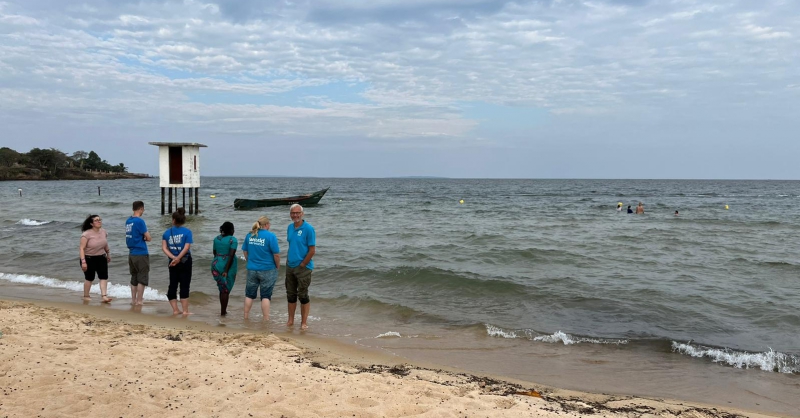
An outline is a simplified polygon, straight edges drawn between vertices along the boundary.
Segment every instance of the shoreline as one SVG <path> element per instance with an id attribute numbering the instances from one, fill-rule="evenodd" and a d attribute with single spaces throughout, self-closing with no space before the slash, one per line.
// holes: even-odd
<path id="1" fill-rule="evenodd" d="M 129 416 L 154 413 L 173 407 L 177 412 L 188 412 L 184 405 L 189 404 L 201 415 L 230 416 L 253 412 L 254 416 L 323 416 L 452 415 L 454 410 L 469 416 L 570 416 L 759 417 L 776 416 L 696 403 L 622 395 L 595 394 L 565 390 L 532 383 L 460 372 L 335 343 L 326 338 L 238 329 L 232 331 L 206 324 L 144 315 L 133 316 L 125 312 L 57 302 L 24 302 L 3 298 L 0 302 L 0 326 L 3 364 L 9 365 L 0 376 L 5 395 L 0 407 L 11 416 L 96 413 Z M 47 405 L 30 404 L 31 396 L 51 398 Z M 274 407 L 255 409 L 266 402 Z"/>
<path id="2" fill-rule="evenodd" d="M 143 175 L 108 175 L 110 176 L 86 177 L 82 177 L 50 178 L 33 177 L 15 178 L 0 178 L 0 181 L 10 182 L 15 181 L 81 181 L 104 180 L 132 180 L 145 179 L 158 178 L 157 176 Z"/>

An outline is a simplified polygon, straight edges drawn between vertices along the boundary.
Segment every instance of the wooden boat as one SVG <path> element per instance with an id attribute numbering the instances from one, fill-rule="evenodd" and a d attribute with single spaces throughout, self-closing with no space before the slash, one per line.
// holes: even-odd
<path id="1" fill-rule="evenodd" d="M 317 204 L 328 190 L 329 188 L 324 189 L 313 193 L 298 196 L 264 199 L 234 199 L 234 209 L 239 210 L 246 210 L 264 207 L 268 207 L 284 205 L 299 204 L 304 206 Z"/>

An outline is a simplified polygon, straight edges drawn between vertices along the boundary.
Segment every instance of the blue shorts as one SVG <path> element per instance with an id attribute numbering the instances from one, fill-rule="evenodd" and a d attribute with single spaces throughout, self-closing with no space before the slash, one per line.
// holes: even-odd
<path id="1" fill-rule="evenodd" d="M 278 269 L 274 269 L 270 270 L 247 270 L 247 279 L 245 291 L 245 297 L 252 299 L 256 299 L 260 287 L 261 300 L 266 299 L 271 300 L 274 286 L 278 276 Z"/>

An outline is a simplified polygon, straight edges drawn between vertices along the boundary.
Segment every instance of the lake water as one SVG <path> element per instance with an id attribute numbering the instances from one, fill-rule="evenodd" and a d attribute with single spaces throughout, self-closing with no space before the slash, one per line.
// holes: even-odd
<path id="1" fill-rule="evenodd" d="M 262 213 L 270 217 L 285 260 L 288 207 L 234 212 L 232 199 L 289 196 L 331 187 L 319 205 L 306 208 L 306 220 L 316 228 L 317 240 L 309 333 L 419 361 L 575 389 L 687 399 L 797 415 L 800 389 L 800 221 L 797 216 L 800 182 L 777 181 L 377 179 L 267 178 L 202 178 L 199 215 L 186 222 L 195 235 L 192 304 L 197 314 L 189 318 L 235 329 L 256 326 L 243 321 L 241 310 L 246 272 L 242 261 L 227 318 L 218 318 L 217 290 L 209 271 L 211 243 L 223 221 L 232 221 L 240 241 Z M 111 294 L 117 298 L 110 309 L 124 309 L 129 296 L 124 226 L 134 200 L 145 201 L 145 219 L 155 240 L 150 244 L 152 289 L 148 290 L 145 314 L 166 315 L 167 268 L 159 240 L 170 219 L 161 215 L 158 179 L 108 181 L 2 182 L 0 186 L 0 295 L 29 299 L 42 298 L 80 302 L 83 277 L 77 262 L 81 221 L 90 213 L 102 216 L 112 249 Z M 282 273 L 275 290 L 269 332 L 285 332 L 286 309 Z M 644 201 L 645 215 L 631 215 L 615 211 L 618 202 L 635 207 Z"/>

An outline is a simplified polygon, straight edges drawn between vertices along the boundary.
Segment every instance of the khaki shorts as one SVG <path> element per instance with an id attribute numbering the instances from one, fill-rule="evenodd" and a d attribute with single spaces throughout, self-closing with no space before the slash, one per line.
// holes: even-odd
<path id="1" fill-rule="evenodd" d="M 295 303 L 299 300 L 301 304 L 306 304 L 310 302 L 308 294 L 308 289 L 311 283 L 312 270 L 305 267 L 298 266 L 293 268 L 287 266 L 286 271 L 285 282 L 287 297 L 287 301 L 290 303 Z"/>
<path id="2" fill-rule="evenodd" d="M 129 255 L 129 271 L 131 275 L 131 280 L 130 282 L 131 286 L 136 286 L 141 285 L 148 286 L 149 282 L 149 274 L 150 268 L 149 255 Z"/>

